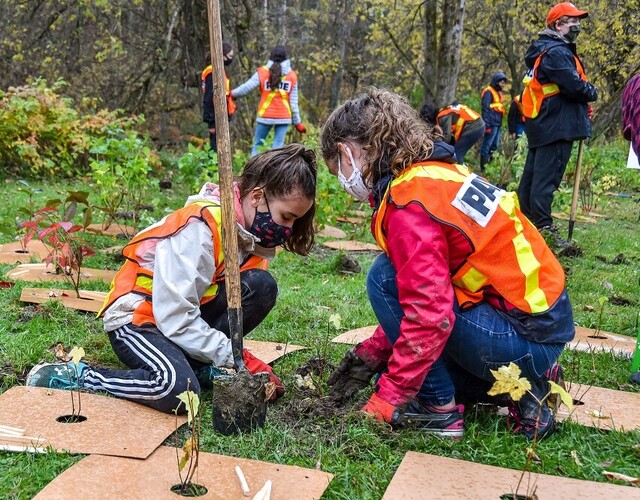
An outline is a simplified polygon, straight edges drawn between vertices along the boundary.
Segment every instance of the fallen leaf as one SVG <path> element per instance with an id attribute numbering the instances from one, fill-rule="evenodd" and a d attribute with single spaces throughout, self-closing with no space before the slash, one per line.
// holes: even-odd
<path id="1" fill-rule="evenodd" d="M 57 359 L 61 361 L 66 362 L 70 360 L 69 356 L 65 349 L 64 345 L 62 343 L 58 343 L 53 346 L 53 353 L 56 358 Z"/>
<path id="2" fill-rule="evenodd" d="M 341 316 L 338 314 L 334 314 L 329 317 L 329 322 L 333 325 L 335 329 L 340 329 L 341 323 Z"/>
<path id="3" fill-rule="evenodd" d="M 508 365 L 499 367 L 498 370 L 490 370 L 496 381 L 488 392 L 488 395 L 494 396 L 499 394 L 508 393 L 514 401 L 518 401 L 527 391 L 531 390 L 531 383 L 525 378 L 519 377 L 521 372 L 520 368 L 512 362 Z"/>
<path id="4" fill-rule="evenodd" d="M 606 419 L 611 418 L 598 410 L 588 410 L 584 412 L 590 416 L 600 419 Z"/>
<path id="5" fill-rule="evenodd" d="M 640 485 L 640 478 L 629 476 L 619 473 L 604 470 L 603 473 L 607 479 L 614 480 L 618 480 L 628 482 L 635 485 Z"/>
<path id="6" fill-rule="evenodd" d="M 266 400 L 271 400 L 272 397 L 276 390 L 276 386 L 274 382 L 268 381 L 265 385 L 265 394 Z"/>
<path id="7" fill-rule="evenodd" d="M 571 453 L 572 459 L 573 457 L 574 462 L 578 467 L 582 467 L 583 464 L 582 463 L 579 458 L 576 450 L 572 450 Z"/>
<path id="8" fill-rule="evenodd" d="M 594 311 L 594 307 L 589 305 L 585 305 L 587 306 L 584 306 L 583 310 L 587 312 L 592 312 Z"/>

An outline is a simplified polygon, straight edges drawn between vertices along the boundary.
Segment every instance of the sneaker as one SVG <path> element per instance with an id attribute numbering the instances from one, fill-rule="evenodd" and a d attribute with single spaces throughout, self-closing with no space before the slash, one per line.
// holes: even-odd
<path id="1" fill-rule="evenodd" d="M 199 383 L 202 389 L 208 390 L 213 387 L 212 381 L 218 378 L 225 377 L 229 374 L 212 365 L 206 365 L 199 368 L 194 371 L 194 372 Z"/>
<path id="2" fill-rule="evenodd" d="M 464 407 L 461 403 L 452 409 L 443 411 L 423 402 L 419 398 L 415 398 L 409 402 L 401 417 L 399 422 L 402 426 L 419 429 L 425 432 L 447 437 L 459 439 L 463 437 L 464 429 Z"/>
<path id="3" fill-rule="evenodd" d="M 84 371 L 89 367 L 85 363 L 79 362 L 77 366 L 71 361 L 66 363 L 41 363 L 36 365 L 31 369 L 26 378 L 26 386 L 54 388 L 59 389 L 77 390 L 83 385 L 84 375 Z"/>
<path id="4" fill-rule="evenodd" d="M 565 388 L 563 367 L 555 363 L 550 369 L 545 372 L 540 380 L 532 384 L 532 392 L 535 398 L 527 392 L 518 402 L 511 402 L 508 406 L 507 424 L 515 434 L 522 434 L 529 440 L 537 439 L 539 441 L 551 435 L 555 430 L 555 416 L 561 403 L 560 396 L 554 394 L 547 397 L 544 404 L 540 405 L 536 399 L 541 400 L 549 393 L 549 379 L 564 388 Z"/>
<path id="5" fill-rule="evenodd" d="M 557 227 L 553 225 L 549 225 L 543 227 L 539 229 L 540 234 L 542 235 L 548 245 L 554 250 L 561 251 L 572 246 L 570 242 L 562 238 L 559 234 Z"/>

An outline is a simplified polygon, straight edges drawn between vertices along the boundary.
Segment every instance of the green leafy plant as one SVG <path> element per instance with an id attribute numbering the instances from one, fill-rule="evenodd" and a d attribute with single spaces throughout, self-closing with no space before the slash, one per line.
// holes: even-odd
<path id="1" fill-rule="evenodd" d="M 90 150 L 92 156 L 90 163 L 92 178 L 99 194 L 100 208 L 106 214 L 102 229 L 107 229 L 118 217 L 122 212 L 127 211 L 133 214 L 134 225 L 138 224 L 140 207 L 147 196 L 148 177 L 154 168 L 159 168 L 161 164 L 158 157 L 136 131 L 124 129 L 120 123 L 106 129 L 105 135 L 92 140 Z M 143 118 L 138 116 L 136 123 L 142 122 Z"/>
<path id="2" fill-rule="evenodd" d="M 187 381 L 187 390 L 177 396 L 180 401 L 179 406 L 173 411 L 177 414 L 182 404 L 186 408 L 187 414 L 187 423 L 189 432 L 182 448 L 182 456 L 178 455 L 180 450 L 176 449 L 176 457 L 178 464 L 178 472 L 181 483 L 170 488 L 175 492 L 183 496 L 200 496 L 208 491 L 203 486 L 193 483 L 193 478 L 197 470 L 200 448 L 200 441 L 203 407 L 200 406 L 199 395 L 189 389 L 190 380 Z M 183 472 L 186 467 L 186 471 L 183 477 Z"/>
<path id="3" fill-rule="evenodd" d="M 74 389 L 75 385 L 73 379 L 75 375 L 75 380 L 79 380 L 79 374 L 78 372 L 80 360 L 84 357 L 85 353 L 84 348 L 75 346 L 69 353 L 71 360 L 70 368 L 74 369 L 73 377 L 69 371 L 66 372 L 69 380 L 69 390 L 71 401 L 72 413 L 69 415 L 65 415 L 58 418 L 58 420 L 64 423 L 74 423 L 83 421 L 86 418 L 81 415 L 81 391 L 79 389 Z"/>
<path id="4" fill-rule="evenodd" d="M 48 264 L 54 264 L 56 273 L 64 275 L 72 286 L 78 298 L 80 297 L 81 268 L 85 257 L 91 256 L 95 253 L 85 242 L 80 232 L 91 223 L 92 211 L 87 199 L 88 192 L 69 192 L 67 197 L 64 201 L 57 199 L 49 200 L 44 208 L 35 213 L 33 219 L 21 223 L 26 230 L 23 240 L 25 248 L 31 239 L 35 237 L 51 247 L 51 251 L 44 260 Z M 74 224 L 72 221 L 78 210 L 78 204 L 85 205 L 82 224 Z"/>

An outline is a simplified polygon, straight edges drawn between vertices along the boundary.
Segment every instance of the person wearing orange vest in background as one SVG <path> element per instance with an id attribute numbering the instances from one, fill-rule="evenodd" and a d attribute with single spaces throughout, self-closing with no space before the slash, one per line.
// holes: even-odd
<path id="1" fill-rule="evenodd" d="M 437 113 L 434 107 L 427 104 L 423 105 L 420 111 L 421 118 L 432 125 L 437 125 L 441 128 L 444 142 L 454 146 L 456 158 L 459 163 L 464 163 L 464 158 L 469 149 L 480 140 L 484 133 L 485 125 L 484 121 L 478 113 L 466 105 L 454 101 L 451 105 L 445 107 Z"/>
<path id="2" fill-rule="evenodd" d="M 201 75 L 201 86 L 203 94 L 203 120 L 208 126 L 210 147 L 211 151 L 217 152 L 217 147 L 215 123 L 215 112 L 213 102 L 213 88 L 212 67 L 210 63 L 203 71 Z M 236 105 L 230 95 L 230 89 L 229 80 L 225 71 L 224 79 L 227 98 L 227 111 L 230 121 L 232 116 L 236 109 Z M 223 42 L 223 62 L 225 67 L 230 65 L 233 60 L 234 52 L 232 47 L 228 42 Z M 209 53 L 205 61 L 210 62 L 211 58 Z"/>
<path id="3" fill-rule="evenodd" d="M 463 402 L 492 401 L 487 394 L 495 379 L 490 371 L 512 362 L 519 366 L 533 388 L 516 403 L 506 396 L 497 401 L 509 406 L 514 430 L 529 439 L 548 437 L 555 428 L 552 410 L 543 402 L 549 391 L 549 380 L 561 381 L 563 371 L 555 361 L 575 332 L 571 305 L 566 292 L 564 270 L 535 227 L 520 213 L 514 193 L 505 192 L 451 159 L 450 145 L 434 146 L 432 132 L 405 98 L 388 91 L 372 89 L 345 102 L 328 117 L 320 136 L 320 148 L 329 170 L 347 193 L 360 200 L 369 199 L 373 209 L 372 231 L 383 253 L 373 263 L 367 275 L 367 293 L 379 323 L 374 335 L 350 350 L 328 380 L 333 398 L 343 401 L 369 385 L 372 376 L 377 376 L 374 392 L 362 412 L 394 426 L 417 428 L 426 433 L 458 438 L 463 436 Z"/>
<path id="4" fill-rule="evenodd" d="M 522 104 L 529 149 L 521 179 L 517 191 L 522 211 L 547 238 L 559 253 L 570 247 L 570 243 L 559 236 L 557 228 L 553 224 L 551 210 L 554 194 L 560 185 L 572 151 L 573 141 L 585 139 L 591 136 L 590 103 L 597 100 L 598 94 L 597 88 L 588 81 L 581 62 L 577 57 L 575 41 L 581 29 L 581 20 L 588 16 L 587 12 L 579 10 L 571 2 L 564 2 L 551 7 L 546 18 L 546 28 L 539 34 L 539 38 L 532 43 L 525 56 L 526 65 L 530 70 L 522 97 Z"/>
<path id="5" fill-rule="evenodd" d="M 511 139 L 518 139 L 525 133 L 525 119 L 522 113 L 521 95 L 516 95 L 513 99 L 510 105 L 507 120 L 508 129 Z"/>
<path id="6" fill-rule="evenodd" d="M 486 165 L 490 162 L 493 153 L 499 146 L 500 134 L 500 130 L 505 112 L 503 102 L 504 98 L 502 92 L 506 85 L 507 81 L 506 75 L 502 72 L 498 72 L 492 77 L 491 84 L 484 89 L 481 95 L 482 109 L 482 117 L 485 123 L 485 132 L 483 142 L 480 151 L 480 169 L 483 173 Z"/>
<path id="7" fill-rule="evenodd" d="M 197 394 L 212 387 L 212 379 L 221 374 L 220 368 L 233 366 L 225 285 L 222 223 L 219 186 L 207 182 L 198 195 L 190 197 L 184 206 L 136 235 L 122 250 L 126 261 L 114 279 L 100 314 L 113 349 L 128 369 L 109 369 L 89 366 L 80 362 L 76 373 L 74 362 L 36 365 L 27 376 L 26 385 L 55 388 L 100 391 L 170 413 L 179 406 L 178 395 L 188 389 Z M 243 333 L 248 334 L 263 320 L 275 305 L 278 290 L 275 280 L 266 270 L 267 262 L 275 256 L 275 247 L 282 246 L 293 253 L 307 255 L 313 243 L 316 184 L 317 177 L 315 152 L 299 144 L 292 144 L 281 149 L 265 152 L 249 160 L 234 187 L 235 210 L 239 257 Z M 250 373 L 266 372 L 271 374 L 267 392 L 272 400 L 284 394 L 284 387 L 271 368 L 245 349 L 243 359 Z"/>
<path id="8" fill-rule="evenodd" d="M 250 79 L 238 87 L 234 88 L 231 92 L 233 98 L 245 96 L 255 89 L 260 87 L 261 97 L 258 106 L 251 156 L 257 155 L 260 147 L 265 146 L 265 141 L 271 129 L 274 128 L 273 148 L 278 148 L 283 145 L 288 128 L 292 123 L 300 133 L 306 133 L 306 128 L 301 122 L 298 104 L 298 78 L 296 72 L 292 69 L 285 46 L 278 45 L 271 50 L 270 59 L 266 65 L 259 68 Z"/>

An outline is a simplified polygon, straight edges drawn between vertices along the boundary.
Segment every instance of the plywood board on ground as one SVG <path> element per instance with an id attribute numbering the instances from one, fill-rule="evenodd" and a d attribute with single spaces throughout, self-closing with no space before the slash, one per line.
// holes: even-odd
<path id="1" fill-rule="evenodd" d="M 23 429 L 25 435 L 41 439 L 58 452 L 111 455 L 138 458 L 146 458 L 179 426 L 186 422 L 186 417 L 177 417 L 172 414 L 165 414 L 139 404 L 103 395 L 88 393 L 81 393 L 81 415 L 87 417 L 85 421 L 77 423 L 59 423 L 56 418 L 71 414 L 71 400 L 69 391 L 36 387 L 14 386 L 0 396 L 0 425 Z"/>
<path id="2" fill-rule="evenodd" d="M 406 454 L 383 496 L 383 500 L 454 499 L 465 499 L 469 498 L 495 500 L 506 494 L 514 494 L 523 471 L 520 471 L 409 451 Z M 522 483 L 535 487 L 535 493 L 539 499 L 602 498 L 621 500 L 640 499 L 640 488 L 629 486 L 620 486 L 555 476 L 531 473 Z M 517 493 L 521 495 L 527 495 L 526 485 L 523 492 L 523 486 Z"/>
<path id="3" fill-rule="evenodd" d="M 104 228 L 102 224 L 92 224 L 87 226 L 86 230 L 90 232 L 103 235 L 119 236 L 132 237 L 137 233 L 136 229 L 130 226 L 120 224 L 112 223 L 108 228 Z"/>
<path id="4" fill-rule="evenodd" d="M 6 276 L 15 280 L 34 281 L 65 281 L 68 279 L 65 275 L 55 272 L 54 266 L 43 263 L 29 263 L 17 265 L 17 267 L 7 272 Z M 108 283 L 112 281 L 117 271 L 108 270 L 85 268 L 81 268 L 80 280 L 85 281 L 101 279 Z"/>
<path id="5" fill-rule="evenodd" d="M 577 214 L 575 217 L 575 221 L 589 223 L 593 224 L 597 223 L 597 218 L 590 217 L 583 215 Z M 563 213 L 555 213 L 555 212 L 551 214 L 553 218 L 556 218 L 562 220 L 570 220 L 570 215 Z"/>
<path id="6" fill-rule="evenodd" d="M 609 352 L 620 356 L 629 357 L 633 355 L 637 338 L 617 334 L 605 331 L 590 329 L 582 327 L 576 327 L 576 334 L 574 340 L 569 343 L 566 347 L 577 350 L 591 352 Z"/>
<path id="7" fill-rule="evenodd" d="M 268 364 L 278 359 L 286 354 L 303 349 L 307 349 L 307 347 L 283 343 L 260 341 L 256 341 L 244 339 L 244 347 L 248 349 L 252 354 L 264 362 Z"/>
<path id="8" fill-rule="evenodd" d="M 380 252 L 381 250 L 377 245 L 370 243 L 349 240 L 337 241 L 332 241 L 323 242 L 323 246 L 337 250 L 352 251 L 375 251 Z"/>
<path id="9" fill-rule="evenodd" d="M 146 498 L 174 500 L 181 497 L 170 491 L 171 487 L 179 483 L 175 448 L 161 446 L 145 461 L 95 455 L 86 457 L 59 475 L 34 498 L 40 500 L 66 498 L 70 492 L 80 498 L 102 498 L 106 499 L 137 498 Z M 241 468 L 250 489 L 248 498 L 252 498 L 263 486 L 268 479 L 272 482 L 271 500 L 296 498 L 300 500 L 320 498 L 332 479 L 332 474 L 318 470 L 200 452 L 199 465 L 193 482 L 207 488 L 208 493 L 197 498 L 208 499 L 245 499 L 235 471 L 236 465 Z"/>
<path id="10" fill-rule="evenodd" d="M 587 426 L 607 430 L 629 431 L 634 430 L 640 430 L 640 414 L 638 410 L 640 406 L 640 394 L 597 387 L 567 382 L 569 392 L 575 401 L 581 402 L 574 405 L 574 410 L 570 414 L 567 407 L 562 404 L 556 417 L 560 421 L 569 420 Z"/>
<path id="11" fill-rule="evenodd" d="M 337 336 L 332 339 L 332 342 L 337 343 L 342 343 L 354 345 L 365 340 L 373 335 L 377 327 L 375 326 L 368 326 L 348 331 Z"/>
<path id="12" fill-rule="evenodd" d="M 27 252 L 24 252 L 21 243 L 17 242 L 0 245 L 0 263 L 6 264 L 25 263 L 29 262 L 33 259 L 40 261 L 44 260 L 50 252 L 50 248 L 46 246 L 39 240 L 31 240 L 27 245 Z"/>
<path id="13" fill-rule="evenodd" d="M 325 225 L 323 229 L 317 232 L 316 235 L 321 237 L 334 238 L 339 239 L 346 238 L 346 232 L 336 227 Z"/>
<path id="14" fill-rule="evenodd" d="M 80 290 L 80 298 L 78 298 L 73 290 L 66 290 L 43 288 L 24 288 L 21 293 L 20 301 L 31 303 L 45 303 L 51 300 L 60 300 L 68 308 L 80 310 L 88 312 L 99 312 L 102 306 L 107 294 L 106 292 L 89 291 Z"/>

